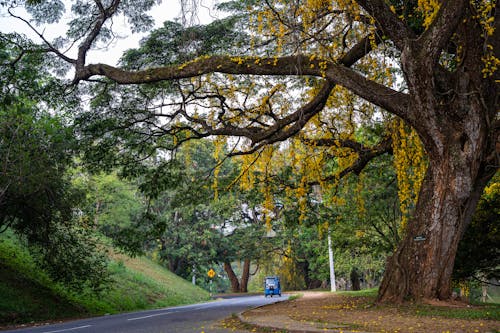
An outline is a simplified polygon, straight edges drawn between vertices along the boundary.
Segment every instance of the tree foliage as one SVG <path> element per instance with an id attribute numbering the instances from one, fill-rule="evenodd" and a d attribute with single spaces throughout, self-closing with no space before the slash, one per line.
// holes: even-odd
<path id="1" fill-rule="evenodd" d="M 450 1 L 388 2 L 368 0 L 326 2 L 311 0 L 293 2 L 275 1 L 232 3 L 225 6 L 237 14 L 235 22 L 243 22 L 242 37 L 225 45 L 196 32 L 208 31 L 218 25 L 225 28 L 210 30 L 227 36 L 236 26 L 226 19 L 205 27 L 183 28 L 170 23 L 152 34 L 152 40 L 164 39 L 163 45 L 174 46 L 161 60 L 152 42 L 143 41 L 141 49 L 128 54 L 132 66 L 87 63 L 87 54 L 91 49 L 111 40 L 113 16 L 125 15 L 134 31 L 147 29 L 151 22 L 145 13 L 154 5 L 151 1 L 79 1 L 72 8 L 74 16 L 66 36 L 56 42 L 44 41 L 44 51 L 55 55 L 74 67 L 73 84 L 82 86 L 84 81 L 90 82 L 89 93 L 94 97 L 91 112 L 83 114 L 84 124 L 98 120 L 87 139 L 99 149 L 93 160 L 111 165 L 119 161 L 133 167 L 124 170 L 139 173 L 136 162 L 146 161 L 157 153 L 166 154 L 182 142 L 212 136 L 231 136 L 229 155 L 246 154 L 238 179 L 246 187 L 253 186 L 262 189 L 265 213 L 269 217 L 274 200 L 272 188 L 265 183 L 286 165 L 290 175 L 282 189 L 295 197 L 300 220 L 304 220 L 313 185 L 320 185 L 324 192 L 334 191 L 340 179 L 351 173 L 360 174 L 370 161 L 393 150 L 403 222 L 401 242 L 389 260 L 379 297 L 381 301 L 401 301 L 407 298 L 448 298 L 451 293 L 451 274 L 459 239 L 470 223 L 482 190 L 498 168 L 499 121 L 498 116 L 498 3 L 491 0 L 469 2 L 462 0 Z M 41 23 L 59 19 L 62 7 L 58 4 L 50 17 L 44 17 L 48 3 L 40 2 L 28 6 L 36 22 Z M 359 134 L 362 126 L 380 129 L 376 138 Z M 76 57 L 66 56 L 61 46 L 77 44 Z M 171 31 L 182 31 L 193 38 L 186 43 Z M 113 160 L 107 149 L 119 157 Z"/>
<path id="2" fill-rule="evenodd" d="M 73 186 L 69 170 L 73 165 L 73 159 L 77 151 L 77 144 L 72 127 L 68 124 L 64 114 L 54 115 L 50 113 L 55 107 L 59 110 L 77 105 L 74 96 L 66 96 L 60 92 L 64 85 L 49 74 L 49 70 L 44 58 L 36 53 L 17 58 L 14 49 L 30 44 L 17 35 L 6 36 L 0 37 L 0 57 L 2 62 L 0 88 L 2 92 L 0 104 L 0 233 L 10 228 L 24 239 L 37 260 L 40 267 L 46 270 L 52 278 L 74 289 L 81 289 L 87 287 L 97 290 L 108 277 L 106 256 L 100 251 L 95 239 L 91 236 L 88 223 L 77 216 L 76 211 L 85 194 Z M 62 107 L 57 106 L 58 102 L 63 103 Z M 10 61 L 12 66 L 7 65 Z"/>

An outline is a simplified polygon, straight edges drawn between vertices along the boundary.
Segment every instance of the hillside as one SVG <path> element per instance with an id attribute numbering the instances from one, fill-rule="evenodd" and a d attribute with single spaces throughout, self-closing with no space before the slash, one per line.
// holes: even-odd
<path id="1" fill-rule="evenodd" d="M 87 291 L 79 293 L 71 293 L 62 286 L 51 281 L 46 274 L 36 268 L 32 258 L 16 237 L 9 233 L 2 233 L 0 237 L 0 327 L 31 322 L 49 321 L 103 314 L 154 308 L 201 302 L 209 299 L 208 293 L 177 276 L 146 258 L 131 258 L 122 254 L 111 254 L 111 260 L 109 268 L 112 273 L 112 282 L 106 285 L 104 291 L 97 295 Z"/>

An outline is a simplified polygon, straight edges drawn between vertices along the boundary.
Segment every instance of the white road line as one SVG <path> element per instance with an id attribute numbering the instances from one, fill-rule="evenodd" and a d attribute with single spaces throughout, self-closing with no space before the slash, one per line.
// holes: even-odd
<path id="1" fill-rule="evenodd" d="M 167 312 L 165 313 L 161 313 L 153 314 L 145 316 L 132 318 L 127 319 L 128 321 L 132 321 L 136 320 L 145 319 L 158 316 L 171 314 L 174 312 Z"/>
<path id="2" fill-rule="evenodd" d="M 42 332 L 45 333 L 52 333 L 63 332 L 77 330 L 89 327 L 91 327 L 91 325 L 87 325 L 83 326 L 75 327 L 71 328 L 58 330 Z"/>
<path id="3" fill-rule="evenodd" d="M 126 320 L 131 321 L 145 319 L 158 316 L 172 314 L 182 312 L 184 311 L 172 311 L 170 312 L 158 313 L 145 316 L 130 318 Z M 201 309 L 204 307 L 195 307 L 197 308 L 187 309 L 184 312 L 192 311 Z"/>

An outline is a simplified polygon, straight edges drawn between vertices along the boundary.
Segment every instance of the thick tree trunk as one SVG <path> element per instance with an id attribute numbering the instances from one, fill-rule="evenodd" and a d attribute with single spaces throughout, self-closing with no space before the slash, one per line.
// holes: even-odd
<path id="1" fill-rule="evenodd" d="M 244 293 L 248 292 L 248 285 L 250 273 L 250 259 L 245 259 L 243 265 L 243 269 L 241 279 L 240 288 L 240 292 Z"/>
<path id="2" fill-rule="evenodd" d="M 430 299 L 448 299 L 451 295 L 451 277 L 458 244 L 466 228 L 469 224 L 483 190 L 489 180 L 494 175 L 496 168 L 486 164 L 484 158 L 491 149 L 488 139 L 487 123 L 478 115 L 482 113 L 469 102 L 468 114 L 458 122 L 453 123 L 450 119 L 436 127 L 429 126 L 427 139 L 432 138 L 434 144 L 427 144 L 426 147 L 429 158 L 429 166 L 421 188 L 414 215 L 408 224 L 404 238 L 395 253 L 388 260 L 383 280 L 379 292 L 378 301 L 400 302 L 408 298 L 417 300 Z"/>
<path id="3" fill-rule="evenodd" d="M 451 277 L 458 244 L 471 219 L 484 188 L 499 167 L 495 160 L 498 153 L 498 133 L 494 126 L 498 108 L 498 90 L 493 80 L 485 80 L 482 73 L 485 64 L 481 60 L 483 44 L 481 27 L 472 20 L 462 20 L 462 26 L 458 28 L 459 45 L 463 46 L 463 57 L 454 71 L 448 70 L 438 64 L 439 51 L 423 48 L 420 40 L 409 40 L 402 51 L 401 61 L 411 99 L 411 111 L 405 121 L 416 129 L 428 154 L 429 166 L 421 187 L 414 214 L 407 226 L 404 237 L 396 251 L 388 260 L 383 280 L 379 290 L 378 301 L 399 302 L 409 298 L 418 300 L 429 299 L 448 299 L 451 295 Z M 423 40 L 431 46 L 433 39 Z"/>
<path id="4" fill-rule="evenodd" d="M 402 302 L 406 297 L 418 300 L 427 299 L 448 299 L 451 294 L 451 278 L 457 247 L 462 235 L 470 221 L 475 207 L 484 186 L 477 185 L 472 187 L 470 185 L 460 184 L 464 178 L 445 173 L 447 168 L 441 165 L 441 169 L 434 166 L 430 167 L 421 192 L 415 215 L 408 227 L 405 237 L 397 250 L 389 260 L 379 292 L 379 301 Z M 453 188 L 459 186 L 468 193 L 466 198 L 459 198 Z"/>
<path id="5" fill-rule="evenodd" d="M 231 285 L 231 291 L 235 293 L 241 292 L 240 291 L 240 284 L 238 279 L 236 275 L 233 270 L 230 262 L 224 262 L 224 269 L 229 278 Z"/>
<path id="6" fill-rule="evenodd" d="M 359 273 L 358 272 L 356 268 L 353 268 L 351 271 L 350 275 L 351 285 L 352 287 L 350 288 L 354 291 L 358 291 L 361 290 Z"/>

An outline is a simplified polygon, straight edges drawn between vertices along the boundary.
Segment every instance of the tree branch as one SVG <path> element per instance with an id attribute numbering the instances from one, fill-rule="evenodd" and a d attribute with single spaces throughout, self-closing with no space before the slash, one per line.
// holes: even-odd
<path id="1" fill-rule="evenodd" d="M 376 82 L 366 78 L 357 72 L 344 66 L 335 65 L 328 67 L 326 76 L 331 79 L 335 83 L 344 87 L 360 97 L 406 120 L 409 119 L 409 102 L 408 95 L 394 90 Z"/>
<path id="2" fill-rule="evenodd" d="M 23 18 L 12 13 L 11 8 L 9 8 L 8 11 L 9 15 L 24 22 L 43 42 L 49 48 L 44 52 L 51 52 L 57 55 L 58 57 L 71 64 L 76 64 L 77 62 L 76 60 L 69 57 L 64 54 L 55 47 L 47 40 L 43 34 L 38 31 L 30 22 Z"/>
<path id="3" fill-rule="evenodd" d="M 80 45 L 78 49 L 78 57 L 76 61 L 76 70 L 77 72 L 81 70 L 85 67 L 86 58 L 87 54 L 100 32 L 106 21 L 113 16 L 117 9 L 120 3 L 120 0 L 113 0 L 108 8 L 104 7 L 100 0 L 95 0 L 95 2 L 100 14 L 90 32 Z"/>
<path id="4" fill-rule="evenodd" d="M 366 49 L 363 53 L 362 44 L 357 45 L 338 63 L 301 55 L 269 58 L 217 56 L 199 58 L 180 66 L 176 65 L 137 71 L 130 71 L 103 64 L 93 64 L 76 71 L 75 82 L 82 80 L 87 80 L 97 75 L 103 75 L 120 84 L 130 84 L 151 83 L 166 80 L 174 80 L 194 77 L 215 72 L 227 74 L 248 75 L 262 75 L 277 76 L 281 75 L 326 77 L 335 83 L 345 87 L 361 97 L 405 119 L 408 105 L 407 95 L 370 80 L 353 70 L 346 67 L 354 63 L 360 54 L 366 54 Z"/>
<path id="5" fill-rule="evenodd" d="M 323 109 L 330 94 L 335 85 L 328 80 L 326 80 L 320 91 L 316 95 L 313 100 L 306 104 L 290 115 L 278 121 L 272 126 L 262 131 L 262 130 L 249 137 L 252 141 L 253 146 L 257 143 L 260 143 L 254 147 L 253 151 L 255 151 L 266 145 L 277 142 L 283 141 L 299 132 L 308 121 L 315 115 Z"/>
<path id="6" fill-rule="evenodd" d="M 319 139 L 317 140 L 308 140 L 305 142 L 318 146 L 334 146 L 346 148 L 349 148 L 358 154 L 358 158 L 348 167 L 336 174 L 322 180 L 325 181 L 342 178 L 348 174 L 353 172 L 358 175 L 372 159 L 387 153 L 392 153 L 392 140 L 391 136 L 387 136 L 374 147 L 367 147 L 360 143 L 350 140 Z"/>
<path id="7" fill-rule="evenodd" d="M 405 44 L 407 40 L 417 38 L 413 32 L 403 21 L 398 18 L 396 14 L 392 12 L 384 0 L 357 0 L 358 4 L 362 6 L 376 21 L 378 28 L 395 43 L 399 50 L 403 50 Z"/>
<path id="8" fill-rule="evenodd" d="M 428 28 L 417 41 L 417 45 L 422 45 L 418 48 L 423 52 L 425 52 L 428 57 L 437 63 L 442 50 L 446 45 L 456 30 L 457 26 L 463 18 L 463 14 L 465 7 L 466 1 L 460 0 L 445 0 L 441 3 L 441 7 L 438 12 L 436 17 Z"/>
<path id="9" fill-rule="evenodd" d="M 89 65 L 76 72 L 75 81 L 86 80 L 97 75 L 103 75 L 120 84 L 131 84 L 152 83 L 167 80 L 174 80 L 194 77 L 215 72 L 229 74 L 254 75 L 304 75 L 321 76 L 320 68 L 314 64 L 318 65 L 318 61 L 311 61 L 307 56 L 293 56 L 268 58 L 248 57 L 213 56 L 199 58 L 182 65 L 174 65 L 137 71 L 130 71 L 103 64 L 95 64 Z"/>
<path id="10" fill-rule="evenodd" d="M 149 83 L 165 80 L 174 80 L 199 76 L 203 74 L 216 72 L 230 74 L 265 75 L 307 75 L 327 78 L 315 97 L 309 102 L 283 118 L 273 117 L 273 122 L 269 125 L 237 127 L 229 122 L 220 121 L 216 127 L 211 125 L 203 118 L 190 116 L 184 106 L 190 98 L 200 98 L 191 94 L 186 95 L 180 90 L 183 100 L 177 113 L 181 115 L 191 122 L 200 126 L 198 130 L 193 127 L 188 128 L 199 136 L 218 135 L 236 136 L 249 138 L 252 142 L 252 148 L 248 151 L 231 152 L 231 156 L 251 153 L 257 151 L 265 145 L 285 140 L 299 132 L 309 120 L 323 109 L 332 89 L 337 84 L 344 86 L 366 99 L 402 117 L 407 108 L 407 96 L 363 77 L 362 75 L 348 68 L 372 50 L 372 44 L 367 36 L 350 49 L 343 57 L 336 62 L 324 60 L 302 55 L 269 58 L 217 56 L 199 58 L 184 64 L 136 71 L 129 71 L 103 64 L 89 65 L 80 70 L 76 71 L 75 81 L 82 80 L 87 80 L 97 75 L 103 75 L 120 84 Z M 224 98 L 216 93 L 211 96 L 220 99 L 222 109 Z M 376 38 L 375 43 L 381 43 L 380 38 Z M 260 121 L 251 121 L 257 125 Z"/>

